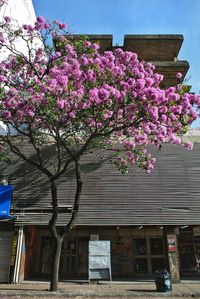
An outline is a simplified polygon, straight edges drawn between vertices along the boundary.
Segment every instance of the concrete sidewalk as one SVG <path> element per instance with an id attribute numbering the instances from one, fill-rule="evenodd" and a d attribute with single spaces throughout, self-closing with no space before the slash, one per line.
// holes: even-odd
<path id="1" fill-rule="evenodd" d="M 154 282 L 115 282 L 111 283 L 100 282 L 100 284 L 92 284 L 69 282 L 59 282 L 59 292 L 53 293 L 48 291 L 49 287 L 49 283 L 45 282 L 25 282 L 17 285 L 13 284 L 0 284 L 0 298 L 25 298 L 30 297 L 39 298 L 44 297 L 48 298 L 52 297 L 57 298 L 57 297 L 68 298 L 122 298 L 141 297 L 145 298 L 156 297 L 193 297 L 200 298 L 200 281 L 187 281 L 177 284 L 173 284 L 173 291 L 165 293 L 157 292 Z"/>

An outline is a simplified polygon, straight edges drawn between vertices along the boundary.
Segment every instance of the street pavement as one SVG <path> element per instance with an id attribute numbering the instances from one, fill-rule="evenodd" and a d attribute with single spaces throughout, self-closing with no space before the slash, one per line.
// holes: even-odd
<path id="1" fill-rule="evenodd" d="M 170 292 L 162 293 L 156 291 L 156 287 L 154 282 L 114 282 L 112 283 L 100 282 L 100 284 L 90 284 L 86 283 L 74 282 L 63 282 L 59 283 L 59 291 L 55 293 L 49 291 L 49 283 L 45 282 L 24 282 L 20 284 L 0 284 L 0 299 L 17 299 L 24 298 L 22 299 L 33 298 L 39 299 L 66 298 L 70 299 L 73 298 L 79 299 L 86 298 L 91 298 L 95 299 L 102 298 L 115 299 L 119 298 L 124 299 L 140 297 L 144 299 L 156 297 L 157 299 L 165 297 L 176 298 L 200 298 L 200 281 L 189 281 L 180 283 L 176 284 L 173 284 L 173 290 Z"/>

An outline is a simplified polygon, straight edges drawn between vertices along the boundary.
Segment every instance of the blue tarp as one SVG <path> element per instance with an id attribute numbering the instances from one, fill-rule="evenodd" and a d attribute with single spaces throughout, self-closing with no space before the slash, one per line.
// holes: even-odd
<path id="1" fill-rule="evenodd" d="M 0 188 L 0 220 L 3 219 L 9 219 L 14 218 L 14 217 L 10 215 L 10 207 L 12 195 L 13 187 L 12 185 L 1 185 Z"/>

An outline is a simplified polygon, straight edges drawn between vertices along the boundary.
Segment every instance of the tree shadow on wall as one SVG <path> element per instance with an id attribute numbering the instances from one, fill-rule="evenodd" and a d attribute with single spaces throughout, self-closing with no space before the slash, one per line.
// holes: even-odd
<path id="1" fill-rule="evenodd" d="M 13 155 L 12 154 L 10 158 L 11 162 L 9 163 L 1 162 L 0 165 L 1 173 L 1 177 L 8 177 L 9 184 L 12 184 L 14 188 L 13 197 L 13 204 L 15 208 L 23 209 L 38 207 L 36 208 L 43 207 L 40 209 L 51 206 L 51 200 L 50 183 L 48 177 L 37 169 L 37 168 L 19 158 L 19 157 Z M 66 204 L 73 204 L 76 187 L 74 173 L 74 165 L 71 165 L 69 169 L 65 173 L 57 182 L 58 186 L 58 199 Z M 86 162 L 81 165 L 81 172 L 84 178 L 84 174 L 91 173 L 96 170 L 100 168 L 102 164 L 106 162 L 108 158 L 98 159 L 90 154 L 86 154 L 91 156 L 91 160 L 90 157 L 86 159 Z M 53 165 L 55 161 L 56 154 L 55 145 L 50 145 L 42 149 L 41 153 L 45 165 L 48 165 L 48 169 L 53 170 Z M 33 155 L 33 149 L 30 147 L 26 149 L 26 153 L 31 160 L 37 160 L 37 157 L 35 153 Z"/>

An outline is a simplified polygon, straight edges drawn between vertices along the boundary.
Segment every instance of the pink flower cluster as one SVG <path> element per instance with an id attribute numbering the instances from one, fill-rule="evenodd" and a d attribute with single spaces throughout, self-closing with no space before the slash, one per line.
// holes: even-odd
<path id="1" fill-rule="evenodd" d="M 86 142 L 91 135 L 93 139 L 104 138 L 105 142 L 110 141 L 114 144 L 120 140 L 123 150 L 117 150 L 122 154 L 117 160 L 118 165 L 124 167 L 129 163 L 137 165 L 144 168 L 148 174 L 153 168 L 155 160 L 146 150 L 147 144 L 152 144 L 158 147 L 164 142 L 172 143 L 177 145 L 183 143 L 178 134 L 198 117 L 193 105 L 200 106 L 200 96 L 188 93 L 184 93 L 180 85 L 163 89 L 159 86 L 163 79 L 162 75 L 155 73 L 155 67 L 150 63 L 140 62 L 135 53 L 124 51 L 119 48 L 113 51 L 107 51 L 102 54 L 99 53 L 99 45 L 88 42 L 83 43 L 84 51 L 79 52 L 73 44 L 66 40 L 63 47 L 63 36 L 58 30 L 65 29 L 65 25 L 56 21 L 51 25 L 42 17 L 38 17 L 34 27 L 24 24 L 23 29 L 26 36 L 33 32 L 43 30 L 49 31 L 54 38 L 62 43 L 62 49 L 53 50 L 50 52 L 49 48 L 38 48 L 34 53 L 34 60 L 14 52 L 8 59 L 0 63 L 0 83 L 2 87 L 6 86 L 0 102 L 0 118 L 5 122 L 12 122 L 17 128 L 24 123 L 28 123 L 36 129 L 45 129 L 52 130 L 56 127 L 65 132 L 70 139 L 75 134 L 80 136 L 81 143 Z M 188 143 L 184 145 L 187 149 L 191 149 L 192 145 Z M 2 35 L 0 43 L 3 47 L 5 42 Z M 181 78 L 179 73 L 176 78 Z"/>

